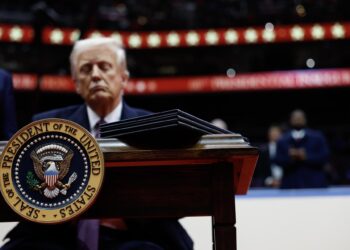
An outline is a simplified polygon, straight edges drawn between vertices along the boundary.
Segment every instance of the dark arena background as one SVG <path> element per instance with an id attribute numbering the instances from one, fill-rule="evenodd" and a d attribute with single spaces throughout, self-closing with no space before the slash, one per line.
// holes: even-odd
<path id="1" fill-rule="evenodd" d="M 252 145 L 259 145 L 267 141 L 267 129 L 272 124 L 287 124 L 290 112 L 295 108 L 303 109 L 307 114 L 309 126 L 320 130 L 325 134 L 331 149 L 330 180 L 333 185 L 342 185 L 350 183 L 350 107 L 349 103 L 350 89 L 350 51 L 349 47 L 350 29 L 350 3 L 344 0 L 305 0 L 291 1 L 275 0 L 251 1 L 239 0 L 201 1 L 189 0 L 169 1 L 97 0 L 83 1 L 15 1 L 3 0 L 0 4 L 0 66 L 13 74 L 14 80 L 18 122 L 21 127 L 29 122 L 33 113 L 83 102 L 74 92 L 74 86 L 69 78 L 69 54 L 74 40 L 80 37 L 103 35 L 112 35 L 121 40 L 126 48 L 131 79 L 131 84 L 124 96 L 130 104 L 156 112 L 176 108 L 184 110 L 208 121 L 218 117 L 226 122 L 230 130 L 240 133 L 248 137 Z"/>
<path id="2" fill-rule="evenodd" d="M 69 56 L 75 41 L 83 38 L 103 36 L 112 36 L 125 46 L 130 79 L 124 93 L 125 100 L 131 106 L 158 112 L 173 109 L 180 109 L 210 122 L 220 118 L 230 131 L 236 132 L 249 139 L 250 147 L 240 141 L 237 145 L 220 136 L 211 149 L 220 155 L 220 164 L 231 161 L 235 175 L 221 172 L 221 179 L 215 174 L 220 168 L 210 165 L 207 182 L 203 182 L 190 168 L 189 174 L 173 175 L 158 166 L 153 172 L 143 167 L 145 175 L 134 175 L 135 167 L 128 176 L 131 180 L 117 174 L 130 168 L 122 166 L 123 170 L 108 177 L 114 181 L 102 183 L 102 192 L 106 186 L 113 190 L 109 195 L 118 195 L 124 184 L 127 200 L 136 200 L 136 209 L 145 210 L 145 191 L 148 182 L 153 191 L 160 191 L 169 202 L 165 202 L 158 197 L 153 200 L 177 213 L 180 209 L 195 208 L 204 202 L 208 210 L 221 216 L 228 215 L 229 220 L 216 220 L 215 216 L 194 216 L 186 214 L 179 220 L 194 242 L 194 250 L 207 250 L 214 249 L 230 249 L 249 250 L 253 249 L 270 250 L 349 250 L 350 241 L 350 0 L 344 0 L 139 0 L 0 0 L 0 68 L 12 73 L 18 126 L 22 127 L 30 122 L 35 113 L 84 102 L 75 92 L 75 85 L 71 79 Z M 269 143 L 268 132 L 271 126 L 277 126 L 287 133 L 291 111 L 301 109 L 306 113 L 308 127 L 323 133 L 330 150 L 330 158 L 317 165 L 307 165 L 309 159 L 299 159 L 303 166 L 288 165 L 280 167 L 272 164 L 272 151 Z M 324 186 L 283 187 L 283 180 L 293 175 L 295 169 L 307 170 L 309 180 L 320 173 Z M 259 158 L 251 183 L 249 176 L 253 171 L 255 159 L 250 158 L 251 168 L 245 168 L 240 146 L 252 149 Z M 242 175 L 246 182 L 247 195 L 233 195 L 232 183 L 236 185 Z M 6 244 L 3 238 L 17 223 L 0 222 L 0 247 Z M 235 147 L 237 162 L 221 153 Z M 115 212 L 121 202 L 115 197 L 107 206 Z M 208 149 L 202 144 L 191 151 L 203 160 L 200 152 Z M 228 210 L 215 209 L 213 203 L 220 200 Z M 156 160 L 163 159 L 163 147 L 159 155 L 145 152 Z M 222 248 L 215 246 L 215 240 L 220 241 L 220 232 L 231 239 L 221 237 Z M 171 189 L 159 188 L 154 178 Z M 197 184 L 194 196 L 189 190 L 192 184 Z M 0 217 L 8 215 L 4 209 L 0 204 Z M 327 150 L 318 150 L 317 154 L 327 157 Z M 132 192 L 140 187 L 141 199 Z M 177 194 L 184 195 L 187 201 L 177 200 Z M 198 194 L 201 189 L 209 190 L 204 196 Z M 175 153 L 176 160 L 183 160 L 177 152 L 168 150 Z M 179 207 L 174 207 L 171 201 L 178 201 Z M 171 171 L 177 171 L 176 165 L 171 165 Z M 220 148 L 222 140 L 229 143 Z M 164 215 L 153 209 L 156 216 Z M 314 143 L 316 148 L 324 143 Z M 294 180 L 303 179 L 302 174 Z M 6 179 L 0 173 L 0 180 Z"/>

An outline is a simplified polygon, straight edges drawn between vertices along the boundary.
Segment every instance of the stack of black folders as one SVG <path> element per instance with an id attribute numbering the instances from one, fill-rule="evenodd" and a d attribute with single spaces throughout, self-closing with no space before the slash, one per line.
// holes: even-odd
<path id="1" fill-rule="evenodd" d="M 198 142 L 202 135 L 209 134 L 233 134 L 230 131 L 217 127 L 210 123 L 178 109 L 169 110 L 135 118 L 127 119 L 117 122 L 105 124 L 101 126 L 100 130 L 102 138 L 116 138 L 125 143 L 136 148 L 155 149 L 165 149 L 191 147 Z"/>

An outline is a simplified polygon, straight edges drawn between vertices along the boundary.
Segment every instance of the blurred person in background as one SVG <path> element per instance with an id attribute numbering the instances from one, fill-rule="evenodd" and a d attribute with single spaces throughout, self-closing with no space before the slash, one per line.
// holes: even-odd
<path id="1" fill-rule="evenodd" d="M 304 111 L 297 109 L 292 112 L 290 116 L 290 130 L 283 134 L 277 145 L 275 162 L 283 168 L 283 176 L 281 184 L 281 188 L 320 188 L 328 186 L 327 174 L 325 170 L 325 167 L 329 160 L 329 156 L 330 154 L 328 145 L 322 132 L 308 128 L 307 127 L 307 119 Z"/>
<path id="2" fill-rule="evenodd" d="M 10 74 L 4 70 L 0 69 L 0 140 L 8 140 L 16 132 L 17 128 L 15 108 L 12 78 Z"/>
<path id="3" fill-rule="evenodd" d="M 268 187 L 279 188 L 283 174 L 283 170 L 282 167 L 276 164 L 275 161 L 277 142 L 280 138 L 282 134 L 282 130 L 280 126 L 276 125 L 271 125 L 268 129 L 267 135 L 268 143 L 264 144 L 259 147 L 260 151 L 259 157 L 256 169 L 253 178 L 251 187 Z"/>
<path id="4" fill-rule="evenodd" d="M 211 121 L 211 122 L 213 125 L 223 129 L 228 130 L 228 126 L 226 122 L 222 119 L 220 118 L 216 118 Z"/>

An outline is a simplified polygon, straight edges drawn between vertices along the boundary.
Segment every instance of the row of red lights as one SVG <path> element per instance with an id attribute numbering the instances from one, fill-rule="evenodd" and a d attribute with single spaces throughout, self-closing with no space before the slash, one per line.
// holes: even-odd
<path id="1" fill-rule="evenodd" d="M 263 27 L 235 28 L 221 29 L 198 30 L 155 32 L 130 32 L 102 31 L 92 30 L 87 33 L 86 37 L 110 36 L 115 38 L 127 48 L 137 49 L 142 48 L 179 47 L 210 46 L 263 43 L 289 42 L 340 39 L 346 39 L 350 38 L 350 23 L 326 23 L 322 24 L 294 25 L 283 25 L 275 26 L 269 23 Z M 43 31 L 42 41 L 47 44 L 68 45 L 72 44 L 80 37 L 80 33 L 79 29 L 60 28 L 46 27 Z M 0 24 L 0 41 L 15 42 L 32 42 L 34 35 L 33 28 L 29 26 L 13 25 L 4 25 Z"/>
<path id="2" fill-rule="evenodd" d="M 239 74 L 233 77 L 221 76 L 180 77 L 143 79 L 131 79 L 126 88 L 126 94 L 162 94 L 185 93 L 217 92 L 232 91 L 266 90 L 289 89 L 317 88 L 336 87 L 350 87 L 350 68 L 345 69 L 333 69 L 311 70 L 289 71 L 265 72 L 259 73 Z M 57 76 L 47 75 L 43 76 L 39 79 L 36 75 L 28 74 L 14 74 L 13 77 L 15 89 L 20 90 L 34 90 L 38 88 L 43 91 L 56 92 L 75 92 L 75 85 L 69 76 Z"/>

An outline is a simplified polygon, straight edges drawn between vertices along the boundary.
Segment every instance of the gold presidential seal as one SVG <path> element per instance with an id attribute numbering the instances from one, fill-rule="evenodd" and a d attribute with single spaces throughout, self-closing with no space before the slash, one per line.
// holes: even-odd
<path id="1" fill-rule="evenodd" d="M 91 205 L 97 196 L 102 184 L 104 173 L 104 161 L 103 156 L 96 141 L 89 132 L 76 123 L 61 119 L 45 119 L 33 122 L 19 130 L 8 142 L 0 157 L 0 186 L 2 195 L 9 206 L 22 217 L 28 220 L 40 223 L 58 223 L 66 221 L 79 215 Z"/>

